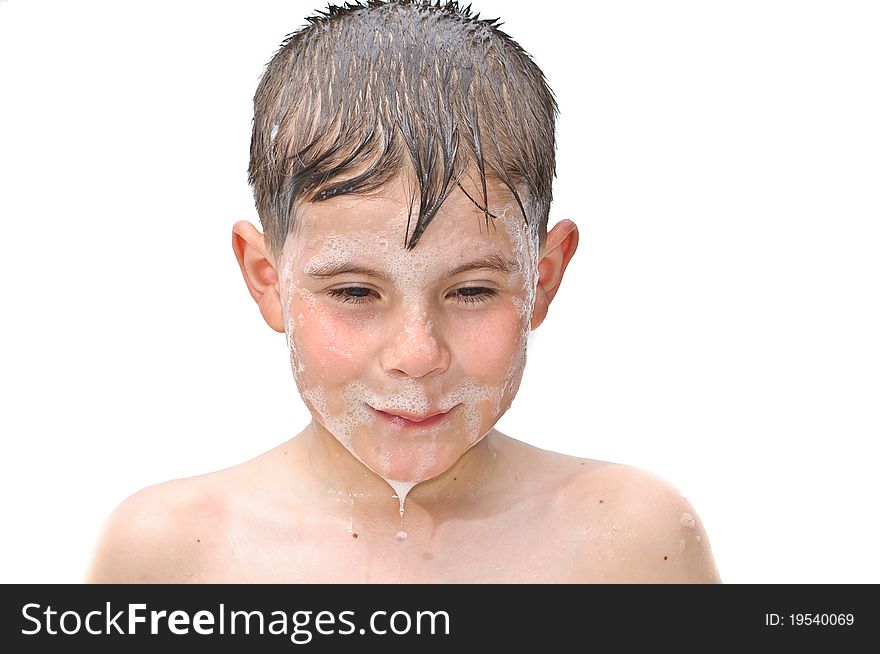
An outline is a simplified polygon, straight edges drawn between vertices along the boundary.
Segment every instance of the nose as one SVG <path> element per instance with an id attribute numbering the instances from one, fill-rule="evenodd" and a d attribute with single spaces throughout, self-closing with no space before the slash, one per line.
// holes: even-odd
<path id="1" fill-rule="evenodd" d="M 412 308 L 403 312 L 403 319 L 392 329 L 396 330 L 389 335 L 389 341 L 381 353 L 380 362 L 384 371 L 394 374 L 401 374 L 415 379 L 424 377 L 434 372 L 446 370 L 450 362 L 450 354 L 448 349 L 435 334 L 435 327 L 427 311 Z"/>

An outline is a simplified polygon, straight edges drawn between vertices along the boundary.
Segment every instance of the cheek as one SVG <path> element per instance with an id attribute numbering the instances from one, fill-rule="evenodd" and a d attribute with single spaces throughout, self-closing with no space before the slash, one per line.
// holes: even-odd
<path id="1" fill-rule="evenodd" d="M 292 303 L 288 328 L 291 338 L 292 357 L 299 360 L 303 377 L 313 383 L 331 382 L 356 372 L 367 363 L 367 355 L 371 347 L 371 335 L 374 331 L 373 321 L 365 319 L 355 320 L 343 316 L 312 300 L 307 295 Z"/>
<path id="2" fill-rule="evenodd" d="M 460 365 L 468 375 L 488 381 L 507 374 L 511 366 L 511 362 L 517 358 L 525 343 L 521 316 L 512 302 L 495 310 L 454 321 L 451 331 L 452 340 L 456 343 L 456 354 Z"/>

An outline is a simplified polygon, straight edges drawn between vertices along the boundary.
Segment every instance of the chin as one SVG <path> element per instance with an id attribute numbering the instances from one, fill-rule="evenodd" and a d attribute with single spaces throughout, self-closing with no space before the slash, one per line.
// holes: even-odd
<path id="1" fill-rule="evenodd" d="M 418 447 L 404 448 L 394 448 L 366 457 L 355 454 L 365 465 L 378 475 L 387 480 L 416 483 L 426 481 L 442 475 L 453 467 L 468 448 L 464 447 L 451 448 L 447 445 L 438 447 L 431 444 L 424 444 Z"/>
<path id="2" fill-rule="evenodd" d="M 406 448 L 390 448 L 375 456 L 368 467 L 386 480 L 419 483 L 440 477 L 455 467 L 467 452 L 481 441 L 491 430 L 491 426 L 483 435 L 472 440 L 441 444 L 437 443 L 423 443 L 416 447 Z"/>

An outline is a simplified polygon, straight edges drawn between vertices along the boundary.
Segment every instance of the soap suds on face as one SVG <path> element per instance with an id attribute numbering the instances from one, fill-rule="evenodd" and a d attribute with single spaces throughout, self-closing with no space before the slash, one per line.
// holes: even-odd
<path id="1" fill-rule="evenodd" d="M 410 361 L 428 361 L 425 371 L 432 365 L 458 366 L 457 351 L 441 351 L 449 334 L 444 295 L 439 310 L 433 297 L 438 271 L 471 258 L 476 252 L 493 250 L 500 242 L 494 235 L 463 243 L 460 231 L 443 232 L 439 226 L 425 232 L 422 243 L 432 238 L 437 245 L 430 251 L 407 251 L 401 239 L 380 236 L 376 230 L 318 231 L 309 239 L 309 224 L 301 225 L 301 234 L 288 238 L 280 257 L 280 289 L 291 368 L 299 391 L 320 424 L 333 435 L 354 457 L 386 481 L 398 496 L 401 517 L 406 496 L 414 485 L 444 472 L 468 449 L 481 440 L 510 405 L 520 385 L 524 369 L 537 281 L 538 238 L 536 230 L 526 230 L 518 210 L 497 212 L 495 233 L 501 233 L 517 264 L 516 279 L 522 291 L 509 297 L 516 320 L 503 328 L 519 330 L 515 339 L 512 332 L 490 335 L 495 339 L 508 339 L 514 345 L 505 374 L 488 383 L 472 373 L 460 375 L 452 387 L 438 392 L 418 376 L 390 375 L 378 384 L 376 372 L 360 359 L 359 342 L 346 341 L 347 320 L 357 321 L 348 333 L 362 333 L 361 340 L 372 342 L 386 334 L 389 327 L 367 312 L 329 313 L 318 294 L 297 283 L 298 278 L 348 262 L 377 268 L 392 281 L 381 286 L 399 320 L 393 340 L 384 352 L 405 352 Z M 455 410 L 446 421 L 395 441 L 385 437 L 386 449 L 377 452 L 377 436 L 384 428 L 373 409 L 387 413 Z M 354 378 L 337 387 L 323 383 L 321 373 L 340 361 L 350 362 Z M 300 340 L 303 328 L 319 326 L 324 350 L 316 355 Z M 404 232 L 407 214 L 403 210 L 386 218 L 387 233 Z M 477 344 L 487 336 L 476 322 L 470 340 Z M 355 275 L 359 285 L 367 277 Z"/>

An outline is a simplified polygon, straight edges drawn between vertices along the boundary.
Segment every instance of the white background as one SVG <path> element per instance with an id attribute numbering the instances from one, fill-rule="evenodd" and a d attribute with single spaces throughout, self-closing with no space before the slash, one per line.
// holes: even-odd
<path id="1" fill-rule="evenodd" d="M 560 104 L 558 172 L 551 222 L 572 218 L 581 229 L 581 245 L 546 322 L 533 335 L 522 391 L 497 428 L 543 448 L 642 466 L 671 481 L 692 501 L 705 524 L 724 582 L 879 582 L 876 460 L 880 433 L 880 119 L 880 10 L 875 2 L 750 1 L 530 2 L 482 0 L 474 6 L 519 41 L 543 68 Z M 145 485 L 226 467 L 267 450 L 296 433 L 309 419 L 290 375 L 283 337 L 264 325 L 239 275 L 230 247 L 233 222 L 257 219 L 246 174 L 253 94 L 264 66 L 285 36 L 322 4 L 310 2 L 58 2 L 12 0 L 0 3 L 0 208 L 3 323 L 0 356 L 2 416 L 0 582 L 78 582 L 103 519 L 123 498 Z"/>

